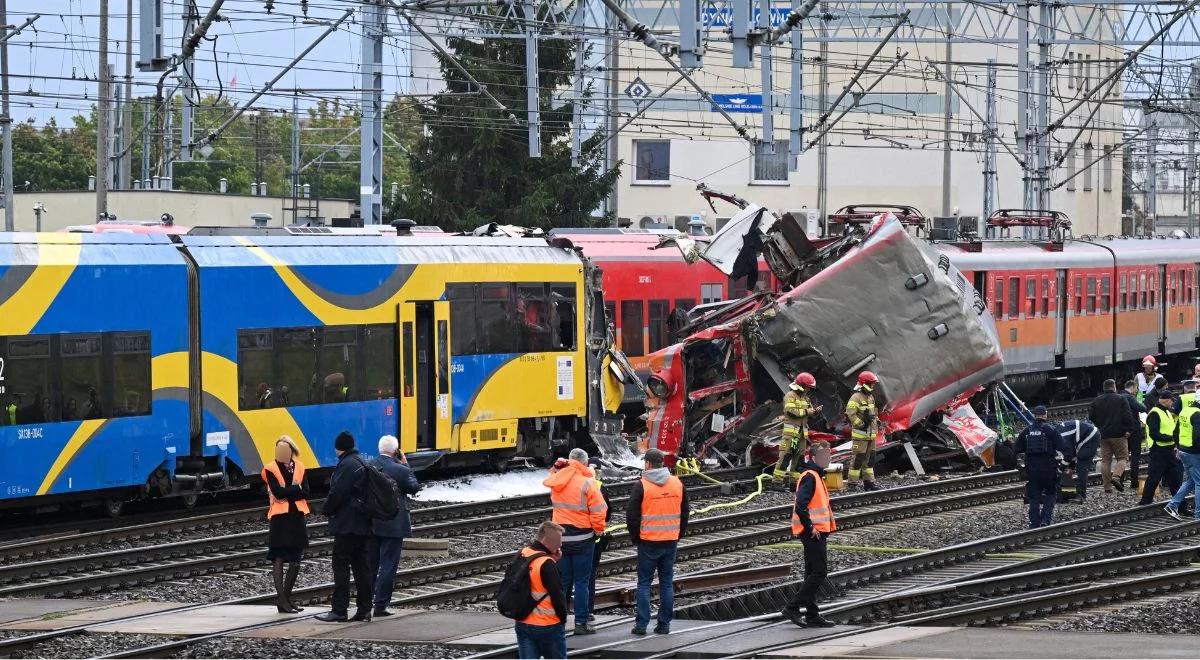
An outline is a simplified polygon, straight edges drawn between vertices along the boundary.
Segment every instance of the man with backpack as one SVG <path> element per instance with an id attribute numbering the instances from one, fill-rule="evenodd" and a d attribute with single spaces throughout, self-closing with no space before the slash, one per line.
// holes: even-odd
<path id="1" fill-rule="evenodd" d="M 369 464 L 388 478 L 399 491 L 399 505 L 396 514 L 388 519 L 373 519 L 373 534 L 369 555 L 371 569 L 370 573 L 374 578 L 374 600 L 373 617 L 384 617 L 393 615 L 387 610 L 393 593 L 396 572 L 401 556 L 403 539 L 411 535 L 411 523 L 406 496 L 416 494 L 421 487 L 410 468 L 395 436 L 385 435 L 380 438 L 378 445 L 379 453 Z"/>
<path id="2" fill-rule="evenodd" d="M 368 547 L 372 533 L 372 522 L 369 505 L 370 497 L 369 468 L 355 447 L 355 438 L 344 430 L 335 440 L 335 450 L 339 460 L 330 480 L 330 487 L 322 512 L 329 518 L 328 531 L 334 538 L 332 564 L 335 585 L 331 603 L 332 611 L 316 616 L 317 620 L 325 622 L 371 621 L 373 581 L 369 572 Z M 353 617 L 348 617 L 350 572 L 354 575 L 357 610 Z"/>
<path id="3" fill-rule="evenodd" d="M 507 569 L 496 598 L 500 614 L 514 619 L 518 648 L 518 657 L 522 659 L 566 658 L 565 622 L 567 617 L 567 604 L 556 562 L 562 557 L 563 526 L 548 520 L 540 526 L 535 540 L 523 548 Z"/>

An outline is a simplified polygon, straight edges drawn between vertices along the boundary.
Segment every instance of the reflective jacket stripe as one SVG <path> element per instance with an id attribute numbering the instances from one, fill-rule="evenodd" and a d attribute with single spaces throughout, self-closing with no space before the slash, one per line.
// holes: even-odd
<path id="1" fill-rule="evenodd" d="M 536 601 L 540 600 L 535 606 L 534 610 L 520 622 L 531 625 L 540 626 L 550 626 L 562 623 L 553 607 L 553 603 L 541 579 L 541 568 L 546 561 L 550 561 L 550 557 L 541 557 L 531 562 L 529 567 L 530 573 L 530 595 Z M 525 547 L 521 552 L 522 556 L 528 557 L 538 552 L 529 547 Z"/>
<path id="2" fill-rule="evenodd" d="M 808 515 L 815 529 L 820 532 L 825 533 L 836 531 L 837 526 L 831 509 L 829 495 L 825 482 L 815 470 L 805 470 L 797 482 L 796 491 L 799 492 L 800 482 L 809 474 L 816 481 L 813 495 L 807 506 Z M 800 517 L 793 506 L 791 520 L 791 528 L 793 536 L 800 536 L 807 531 Z"/>

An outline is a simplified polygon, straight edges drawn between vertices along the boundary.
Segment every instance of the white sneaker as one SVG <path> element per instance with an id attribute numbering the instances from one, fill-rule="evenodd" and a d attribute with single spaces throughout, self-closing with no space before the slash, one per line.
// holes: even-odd
<path id="1" fill-rule="evenodd" d="M 1168 504 L 1164 506 L 1164 511 L 1170 516 L 1177 521 L 1182 522 L 1182 519 L 1177 509 L 1173 507 L 1168 503 Z"/>

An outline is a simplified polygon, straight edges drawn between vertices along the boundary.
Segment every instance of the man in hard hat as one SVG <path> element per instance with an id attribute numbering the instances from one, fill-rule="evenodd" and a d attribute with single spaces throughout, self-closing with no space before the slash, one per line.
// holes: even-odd
<path id="1" fill-rule="evenodd" d="M 779 459 L 773 474 L 777 478 L 786 478 L 799 472 L 807 449 L 808 437 L 808 421 L 810 416 L 820 412 L 822 407 L 813 405 L 810 392 L 816 387 L 816 379 L 811 373 L 803 372 L 797 375 L 788 392 L 783 396 L 783 421 L 782 434 L 779 450 Z"/>
<path id="2" fill-rule="evenodd" d="M 864 490 L 873 491 L 879 488 L 874 480 L 873 462 L 875 454 L 877 429 L 877 411 L 874 390 L 879 381 L 873 372 L 863 371 L 858 377 L 854 392 L 847 403 L 845 412 L 851 426 L 853 459 L 848 474 L 849 483 L 860 479 Z"/>

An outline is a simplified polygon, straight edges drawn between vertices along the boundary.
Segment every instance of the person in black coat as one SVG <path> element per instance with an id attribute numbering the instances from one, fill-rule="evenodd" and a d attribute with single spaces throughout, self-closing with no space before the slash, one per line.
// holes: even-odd
<path id="1" fill-rule="evenodd" d="M 1129 455 L 1129 486 L 1133 492 L 1137 492 L 1139 484 L 1139 472 L 1141 460 L 1142 446 L 1145 436 L 1145 427 L 1141 420 L 1141 414 L 1149 413 L 1147 407 L 1137 400 L 1138 389 L 1136 380 L 1127 380 L 1122 395 L 1130 407 L 1132 432 L 1127 440 Z"/>
<path id="2" fill-rule="evenodd" d="M 328 531 L 334 538 L 332 564 L 335 584 L 330 611 L 314 618 L 323 622 L 369 621 L 371 617 L 373 581 L 369 573 L 368 547 L 372 532 L 372 521 L 366 509 L 367 489 L 367 464 L 355 447 L 355 438 L 345 430 L 335 439 L 335 450 L 340 460 L 331 477 L 329 492 L 322 511 L 329 517 Z M 348 619 L 350 573 L 355 577 L 357 612 Z"/>
<path id="3" fill-rule="evenodd" d="M 403 540 L 411 535 L 411 524 L 407 496 L 419 492 L 420 485 L 399 448 L 398 439 L 390 434 L 380 438 L 378 445 L 379 455 L 372 459 L 372 464 L 395 483 L 400 495 L 400 505 L 396 516 L 389 520 L 373 520 L 373 535 L 369 552 L 371 564 L 370 573 L 374 578 L 374 617 L 384 617 L 393 614 L 386 609 L 390 604 L 393 591 L 396 572 L 401 556 Z"/>
<path id="4" fill-rule="evenodd" d="M 282 613 L 294 613 L 304 610 L 291 602 L 291 594 L 297 578 L 304 548 L 309 546 L 305 518 L 309 513 L 308 498 L 310 490 L 304 467 L 298 456 L 299 451 L 292 439 L 284 434 L 276 443 L 274 461 L 265 465 L 261 475 L 268 490 L 269 510 L 268 560 L 272 562 L 274 584 L 278 595 L 277 610 Z M 288 565 L 285 578 L 284 563 Z"/>

